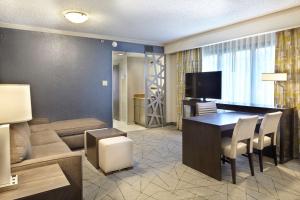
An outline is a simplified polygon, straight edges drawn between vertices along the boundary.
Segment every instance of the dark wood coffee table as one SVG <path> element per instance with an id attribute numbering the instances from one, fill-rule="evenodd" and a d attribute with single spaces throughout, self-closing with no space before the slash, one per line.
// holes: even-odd
<path id="1" fill-rule="evenodd" d="M 113 128 L 108 128 L 106 129 L 99 129 L 86 131 L 86 146 L 87 150 L 86 155 L 89 162 L 97 169 L 99 168 L 99 162 L 98 145 L 98 141 L 102 139 L 114 137 L 123 136 L 127 137 L 127 133 L 123 132 Z"/>

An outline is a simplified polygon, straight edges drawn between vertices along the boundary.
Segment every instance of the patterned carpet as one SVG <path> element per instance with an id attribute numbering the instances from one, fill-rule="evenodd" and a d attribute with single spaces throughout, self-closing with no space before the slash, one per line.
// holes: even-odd
<path id="1" fill-rule="evenodd" d="M 255 176 L 251 177 L 247 158 L 240 157 L 237 162 L 237 185 L 232 185 L 231 180 L 230 164 L 222 165 L 223 182 L 219 182 L 182 164 L 181 159 L 182 138 L 181 133 L 173 127 L 168 127 L 131 132 L 128 133 L 128 137 L 134 140 L 134 168 L 130 170 L 118 172 L 108 176 L 104 176 L 101 172 L 97 170 L 84 158 L 83 167 L 84 200 L 108 200 L 112 199 L 121 200 L 166 200 L 189 199 L 193 200 L 210 199 L 244 200 L 261 199 L 280 199 L 284 200 L 295 199 L 300 200 L 300 160 L 291 161 L 286 164 L 275 167 L 272 162 L 272 159 L 265 158 L 264 168 L 265 172 L 260 174 L 256 155 L 254 160 L 255 172 Z"/>

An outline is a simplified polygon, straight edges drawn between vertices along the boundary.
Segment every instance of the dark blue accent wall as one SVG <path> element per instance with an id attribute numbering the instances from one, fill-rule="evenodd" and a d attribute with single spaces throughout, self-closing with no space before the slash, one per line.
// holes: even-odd
<path id="1" fill-rule="evenodd" d="M 94 39 L 46 33 L 26 31 L 10 29 L 0 29 L 0 83 L 26 83 L 31 85 L 32 104 L 34 117 L 48 117 L 51 121 L 87 117 L 95 117 L 107 122 L 111 127 L 112 121 L 112 50 L 118 51 L 137 52 L 144 53 L 144 45 L 122 42 L 118 42 L 118 47 L 114 49 L 111 45 L 112 41 Z M 108 87 L 102 87 L 101 80 L 108 80 Z M 155 47 L 154 52 L 163 52 L 163 48 L 159 47 Z"/>

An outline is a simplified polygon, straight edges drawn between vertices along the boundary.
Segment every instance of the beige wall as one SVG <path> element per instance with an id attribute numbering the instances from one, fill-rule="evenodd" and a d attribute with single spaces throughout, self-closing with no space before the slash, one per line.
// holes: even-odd
<path id="1" fill-rule="evenodd" d="M 220 28 L 198 34 L 169 43 L 165 45 L 165 53 L 168 54 L 184 50 L 196 48 L 210 44 L 217 43 L 228 40 L 236 39 L 252 35 L 264 33 L 269 32 L 274 32 L 290 28 L 299 27 L 300 25 L 300 6 L 294 8 L 260 17 L 250 20 Z"/>
<path id="2" fill-rule="evenodd" d="M 177 94 L 176 89 L 177 70 L 176 59 L 176 54 L 168 54 L 166 57 L 166 121 L 167 123 L 172 122 L 176 122 L 176 113 L 177 115 L 176 108 L 176 98 Z"/>
<path id="3" fill-rule="evenodd" d="M 128 124 L 130 124 L 134 123 L 134 103 L 133 98 L 134 94 L 140 93 L 144 93 L 145 82 L 144 77 L 144 57 L 128 57 L 127 61 L 128 85 Z"/>

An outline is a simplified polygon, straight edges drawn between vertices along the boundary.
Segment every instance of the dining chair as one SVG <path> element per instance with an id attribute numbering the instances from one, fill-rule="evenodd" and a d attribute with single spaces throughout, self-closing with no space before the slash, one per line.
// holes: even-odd
<path id="1" fill-rule="evenodd" d="M 202 115 L 213 113 L 217 113 L 217 109 L 216 102 L 212 101 L 210 102 L 200 102 L 196 103 L 196 114 L 197 116 Z"/>
<path id="2" fill-rule="evenodd" d="M 232 176 L 232 181 L 235 185 L 236 183 L 236 158 L 238 155 L 247 154 L 249 162 L 252 177 L 253 175 L 254 177 L 254 172 L 252 156 L 253 150 L 253 140 L 255 129 L 257 123 L 258 117 L 257 115 L 249 117 L 241 118 L 240 118 L 234 128 L 233 133 L 231 138 L 227 137 L 222 138 L 222 145 L 221 143 L 223 159 L 229 162 L 230 162 L 231 166 Z"/>
<path id="3" fill-rule="evenodd" d="M 276 138 L 277 132 L 279 125 L 280 119 L 282 115 L 282 112 L 275 112 L 273 113 L 269 113 L 265 115 L 263 119 L 259 129 L 259 133 L 255 133 L 254 135 L 253 144 L 253 148 L 257 150 L 258 151 L 259 159 L 260 171 L 263 172 L 263 149 L 268 146 L 271 146 L 275 166 L 277 166 L 276 142 Z"/>

